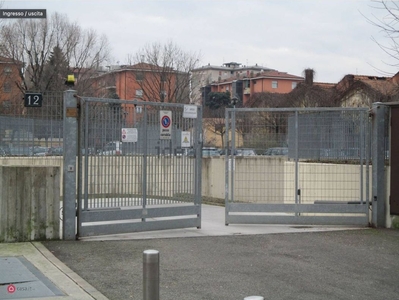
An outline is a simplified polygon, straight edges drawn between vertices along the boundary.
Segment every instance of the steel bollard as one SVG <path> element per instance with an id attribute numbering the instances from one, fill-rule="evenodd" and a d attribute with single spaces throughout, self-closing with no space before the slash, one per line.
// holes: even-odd
<path id="1" fill-rule="evenodd" d="M 155 250 L 145 250 L 143 253 L 143 300 L 159 300 L 159 278 L 160 280 L 159 273 L 159 251 Z"/>
<path id="2" fill-rule="evenodd" d="M 264 297 L 260 296 L 247 296 L 249 297 L 245 297 L 244 300 L 264 300 Z"/>

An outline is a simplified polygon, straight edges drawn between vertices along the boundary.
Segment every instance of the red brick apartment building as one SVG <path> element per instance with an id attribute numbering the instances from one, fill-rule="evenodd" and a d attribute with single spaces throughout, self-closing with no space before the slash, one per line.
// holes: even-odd
<path id="1" fill-rule="evenodd" d="M 110 87 L 116 88 L 116 92 L 120 99 L 129 100 L 137 100 L 157 102 L 176 102 L 177 95 L 175 91 L 176 87 L 176 80 L 177 76 L 176 72 L 169 68 L 163 68 L 153 65 L 145 63 L 141 63 L 133 65 L 110 66 L 98 76 L 94 78 L 98 97 L 106 97 Z"/>
<path id="2" fill-rule="evenodd" d="M 232 95 L 235 94 L 241 99 L 244 106 L 252 94 L 261 92 L 284 93 L 290 93 L 297 85 L 297 84 L 304 81 L 303 77 L 298 76 L 256 65 L 254 66 L 242 66 L 237 62 L 226 63 L 221 67 L 209 65 L 193 70 L 193 73 L 196 74 L 202 88 L 202 93 L 198 99 L 200 104 L 209 92 L 224 92 L 229 91 Z"/>
<path id="3" fill-rule="evenodd" d="M 16 83 L 20 82 L 19 68 L 23 65 L 16 64 L 13 60 L 0 56 L 0 85 L 1 89 L 0 96 L 0 110 L 1 114 L 15 113 L 15 106 L 23 108 L 22 101 L 22 94 Z"/>

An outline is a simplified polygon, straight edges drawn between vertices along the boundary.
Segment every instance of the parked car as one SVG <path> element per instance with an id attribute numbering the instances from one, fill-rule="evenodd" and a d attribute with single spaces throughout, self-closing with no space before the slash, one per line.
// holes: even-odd
<path id="1" fill-rule="evenodd" d="M 117 141 L 113 141 L 108 143 L 103 147 L 103 148 L 99 155 L 122 155 L 122 142 Z"/>
<path id="2" fill-rule="evenodd" d="M 234 155 L 237 156 L 253 156 L 257 155 L 255 149 L 249 148 L 238 148 L 234 149 Z M 228 148 L 230 149 L 223 149 L 220 151 L 220 155 L 225 155 L 227 151 L 228 155 L 231 155 L 232 151 L 232 149 Z"/>
<path id="3" fill-rule="evenodd" d="M 63 147 L 51 147 L 47 153 L 46 156 L 62 156 L 63 154 Z"/>
<path id="4" fill-rule="evenodd" d="M 228 155 L 231 155 L 232 151 L 232 149 L 228 148 L 230 149 L 223 149 L 220 151 L 220 155 L 225 155 L 227 151 Z M 234 150 L 234 155 L 237 155 L 237 149 Z"/>
<path id="5" fill-rule="evenodd" d="M 288 148 L 284 147 L 274 147 L 272 148 L 268 148 L 263 154 L 263 155 L 278 156 L 284 156 L 288 155 Z"/>
<path id="6" fill-rule="evenodd" d="M 6 156 L 10 155 L 9 147 L 5 146 L 1 147 L 0 148 L 0 156 Z"/>
<path id="7" fill-rule="evenodd" d="M 86 149 L 84 148 L 81 149 L 81 153 L 84 157 L 87 153 L 87 155 L 95 155 L 96 153 L 94 148 L 88 148 L 86 152 Z"/>
<path id="8" fill-rule="evenodd" d="M 212 147 L 203 147 L 202 150 L 202 156 L 205 157 L 220 156 L 220 150 L 218 148 Z"/>
<path id="9" fill-rule="evenodd" d="M 9 147 L 9 155 L 12 156 L 33 156 L 33 151 L 32 147 L 24 146 L 11 146 L 13 147 Z"/>
<path id="10" fill-rule="evenodd" d="M 254 149 L 246 148 L 238 148 L 240 149 L 236 149 L 236 155 L 239 156 L 255 156 L 256 154 L 255 150 Z"/>
<path id="11" fill-rule="evenodd" d="M 46 156 L 49 151 L 49 148 L 48 147 L 44 147 L 36 146 L 34 147 L 33 148 L 33 155 L 36 156 Z"/>

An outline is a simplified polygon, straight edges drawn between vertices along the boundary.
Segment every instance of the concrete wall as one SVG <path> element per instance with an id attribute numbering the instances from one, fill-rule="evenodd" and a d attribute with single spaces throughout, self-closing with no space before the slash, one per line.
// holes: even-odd
<path id="1" fill-rule="evenodd" d="M 54 167 L 16 166 L 0 166 L 0 242 L 18 242 L 35 240 L 54 239 L 59 239 L 60 193 L 60 167 Z"/>
<path id="2" fill-rule="evenodd" d="M 295 203 L 295 196 L 296 192 L 295 179 L 296 171 L 294 162 L 281 157 L 252 156 L 254 157 L 236 157 L 234 167 L 234 198 L 236 202 L 255 203 Z M 362 192 L 364 200 L 366 196 L 366 167 L 363 166 L 363 190 L 361 190 L 361 181 L 360 176 L 361 166 L 353 164 L 332 164 L 299 162 L 298 167 L 299 182 L 298 187 L 301 191 L 300 202 L 312 204 L 316 201 L 359 201 Z M 202 190 L 204 196 L 224 198 L 225 192 L 225 158 L 208 158 L 203 161 Z M 371 166 L 369 172 L 369 191 L 371 194 Z"/>
<path id="3" fill-rule="evenodd" d="M 234 166 L 230 165 L 234 170 L 234 197 L 236 201 L 254 203 L 294 203 L 295 195 L 295 163 L 283 157 L 255 156 L 251 157 L 236 157 Z M 300 162 L 298 166 L 299 182 L 302 203 L 312 203 L 316 201 L 352 201 L 360 199 L 360 166 L 349 164 L 332 164 Z M 111 194 L 115 195 L 128 194 L 142 194 L 142 160 L 140 156 L 94 156 L 89 159 L 90 176 L 88 178 L 89 193 L 99 195 Z M 194 175 L 193 158 L 184 156 L 179 157 L 161 156 L 149 156 L 147 163 L 147 195 L 173 196 L 177 193 L 192 193 L 194 188 Z M 203 158 L 202 169 L 202 196 L 225 199 L 226 184 L 225 179 L 225 161 L 224 157 Z M 19 158 L 0 158 L 0 165 L 12 165 L 33 166 L 50 165 L 59 166 L 62 170 L 62 157 L 56 158 L 38 158 L 34 157 L 23 160 Z M 363 166 L 363 182 L 366 183 L 366 170 Z M 371 166 L 370 168 L 370 188 L 371 184 Z M 62 175 L 60 193 L 62 193 Z M 363 195 L 365 196 L 365 185 L 364 183 Z"/>
<path id="4" fill-rule="evenodd" d="M 18 241 L 59 238 L 59 209 L 62 196 L 62 157 L 0 158 L 0 241 Z M 234 169 L 234 183 L 230 182 L 230 187 L 234 186 L 234 198 L 236 202 L 253 203 L 295 203 L 295 181 L 296 167 L 294 162 L 282 157 L 253 156 L 255 157 L 237 157 L 228 169 Z M 312 204 L 316 201 L 358 201 L 362 192 L 366 200 L 366 167 L 363 167 L 363 191 L 360 187 L 360 166 L 348 164 L 300 163 L 298 165 L 299 183 L 298 187 L 301 191 L 300 202 Z M 143 165 L 141 157 L 128 156 L 90 157 L 89 166 L 91 174 L 88 179 L 90 193 L 96 195 L 122 195 L 141 194 L 143 189 L 142 174 Z M 192 194 L 194 190 L 194 158 L 188 157 L 149 156 L 147 163 L 147 176 L 148 196 L 174 197 L 178 194 Z M 225 199 L 226 188 L 225 175 L 225 157 L 220 157 L 203 158 L 202 169 L 202 196 Z M 370 166 L 369 174 L 370 186 L 369 194 L 371 199 L 371 179 L 372 171 Z M 230 196 L 233 190 L 228 190 Z"/>

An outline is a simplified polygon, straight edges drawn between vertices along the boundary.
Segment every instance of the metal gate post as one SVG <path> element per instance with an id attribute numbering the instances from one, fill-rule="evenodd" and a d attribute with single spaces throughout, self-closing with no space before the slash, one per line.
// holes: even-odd
<path id="1" fill-rule="evenodd" d="M 225 226 L 229 225 L 228 219 L 229 213 L 230 185 L 230 167 L 233 164 L 230 165 L 231 156 L 229 154 L 230 149 L 229 136 L 229 130 L 230 132 L 229 123 L 229 111 L 227 108 L 225 111 L 225 142 L 224 140 L 225 145 L 223 145 L 223 146 L 225 150 Z"/>
<path id="2" fill-rule="evenodd" d="M 373 195 L 372 204 L 372 226 L 377 227 L 386 227 L 387 218 L 386 216 L 387 210 L 385 164 L 385 129 L 388 121 L 387 117 L 388 108 L 381 103 L 373 103 L 372 112 L 372 197 Z"/>
<path id="3" fill-rule="evenodd" d="M 194 173 L 195 178 L 194 191 L 194 204 L 201 207 L 202 203 L 202 148 L 203 144 L 202 125 L 202 107 L 198 105 L 197 110 L 197 118 L 194 123 L 196 127 L 195 130 L 195 141 L 193 145 L 195 146 L 194 150 L 196 154 L 194 157 L 195 161 Z M 201 209 L 200 212 L 197 216 L 199 219 L 199 226 L 197 226 L 197 230 L 201 228 Z"/>
<path id="4" fill-rule="evenodd" d="M 77 98 L 75 97 L 76 91 L 72 90 L 68 90 L 64 92 L 63 131 L 63 147 L 64 151 L 63 156 L 63 240 L 72 240 L 76 239 L 76 162 L 78 130 L 78 117 Z"/>

